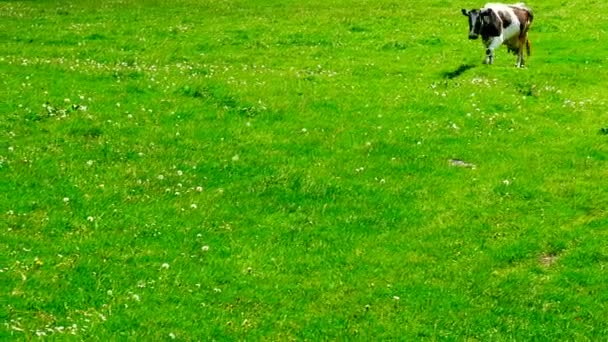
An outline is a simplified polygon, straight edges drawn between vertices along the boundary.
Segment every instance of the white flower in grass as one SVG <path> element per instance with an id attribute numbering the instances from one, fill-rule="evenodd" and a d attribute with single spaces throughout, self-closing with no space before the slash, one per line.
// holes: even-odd
<path id="1" fill-rule="evenodd" d="M 399 296 L 393 296 L 393 299 L 397 301 L 401 299 L 400 298 Z"/>
<path id="2" fill-rule="evenodd" d="M 68 202 L 69 204 L 70 199 L 68 197 L 64 197 L 63 200 L 63 202 L 67 204 Z"/>
<path id="3" fill-rule="evenodd" d="M 197 209 L 197 205 L 193 203 L 193 205 L 192 203 L 190 207 L 193 209 Z"/>
<path id="4" fill-rule="evenodd" d="M 164 179 L 164 175 L 161 174 L 157 176 L 157 179 L 162 180 Z"/>
<path id="5" fill-rule="evenodd" d="M 161 266 L 162 269 L 169 269 L 170 267 L 171 266 L 167 263 L 163 263 Z"/>
<path id="6" fill-rule="evenodd" d="M 88 216 L 87 219 L 87 221 L 92 222 L 94 221 L 94 217 L 92 216 Z"/>
<path id="7" fill-rule="evenodd" d="M 183 171 L 179 170 L 177 170 L 177 174 L 178 176 L 182 176 L 183 175 Z"/>
<path id="8" fill-rule="evenodd" d="M 176 338 L 176 335 L 173 333 L 169 333 L 169 338 L 174 339 Z"/>
<path id="9" fill-rule="evenodd" d="M 94 162 L 93 160 L 89 160 L 86 162 L 87 166 L 91 166 L 95 163 Z"/>
<path id="10" fill-rule="evenodd" d="M 197 192 L 202 192 L 203 191 L 203 187 L 199 186 L 197 186 L 196 189 Z"/>
<path id="11" fill-rule="evenodd" d="M 139 295 L 135 294 L 133 294 L 132 297 L 132 299 L 138 302 L 140 302 L 140 300 L 141 300 Z"/>
<path id="12" fill-rule="evenodd" d="M 205 245 L 201 247 L 201 249 L 204 253 L 205 252 L 209 251 L 210 247 L 207 245 Z"/>

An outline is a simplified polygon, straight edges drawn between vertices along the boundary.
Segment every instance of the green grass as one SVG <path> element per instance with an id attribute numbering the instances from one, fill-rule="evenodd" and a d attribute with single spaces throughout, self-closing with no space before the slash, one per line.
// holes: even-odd
<path id="1" fill-rule="evenodd" d="M 500 49 L 493 66 L 482 65 L 483 46 L 466 39 L 467 24 L 459 5 L 437 0 L 414 2 L 349 0 L 325 1 L 138 1 L 5 1 L 0 4 L 0 339 L 30 340 L 41 336 L 62 340 L 421 340 L 596 340 L 606 337 L 608 244 L 607 141 L 608 113 L 606 99 L 607 25 L 601 18 L 608 8 L 604 1 L 530 2 L 536 13 L 530 36 L 534 48 L 526 69 L 515 69 L 515 57 Z M 475 167 L 452 165 L 449 160 L 461 160 Z"/>

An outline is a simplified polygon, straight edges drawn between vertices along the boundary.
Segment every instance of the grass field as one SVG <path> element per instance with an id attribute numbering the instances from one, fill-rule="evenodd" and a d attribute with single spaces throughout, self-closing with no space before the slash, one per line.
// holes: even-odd
<path id="1" fill-rule="evenodd" d="M 0 339 L 115 340 L 481 340 L 599 340 L 608 335 L 608 107 L 606 96 L 608 49 L 608 1 L 529 1 L 536 14 L 531 32 L 532 54 L 525 69 L 514 68 L 516 58 L 501 47 L 492 66 L 481 65 L 485 50 L 479 41 L 467 41 L 467 23 L 459 9 L 483 6 L 481 2 L 363 0 L 261 1 L 255 0 L 112 1 L 0 1 Z"/>

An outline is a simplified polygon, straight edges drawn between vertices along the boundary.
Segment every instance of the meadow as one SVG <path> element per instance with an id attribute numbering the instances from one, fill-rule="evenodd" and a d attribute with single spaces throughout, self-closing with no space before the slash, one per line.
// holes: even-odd
<path id="1" fill-rule="evenodd" d="M 0 340 L 160 341 L 165 340 L 492 340 L 599 340 L 608 335 L 608 191 L 607 31 L 608 1 L 528 1 L 536 15 L 530 34 L 532 53 L 524 69 L 515 68 L 515 57 L 501 47 L 492 66 L 481 64 L 485 52 L 480 42 L 467 40 L 467 22 L 460 9 L 480 7 L 484 3 L 437 0 L 398 1 L 346 0 L 324 1 L 205 0 L 0 1 Z"/>

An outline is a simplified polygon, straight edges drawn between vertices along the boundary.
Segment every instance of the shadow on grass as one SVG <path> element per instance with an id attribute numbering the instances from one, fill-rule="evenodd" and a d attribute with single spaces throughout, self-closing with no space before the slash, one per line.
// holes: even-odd
<path id="1" fill-rule="evenodd" d="M 448 71 L 443 73 L 443 77 L 449 79 L 453 79 L 459 76 L 465 72 L 466 71 L 475 67 L 477 65 L 469 64 L 461 64 L 459 67 L 452 71 Z"/>

